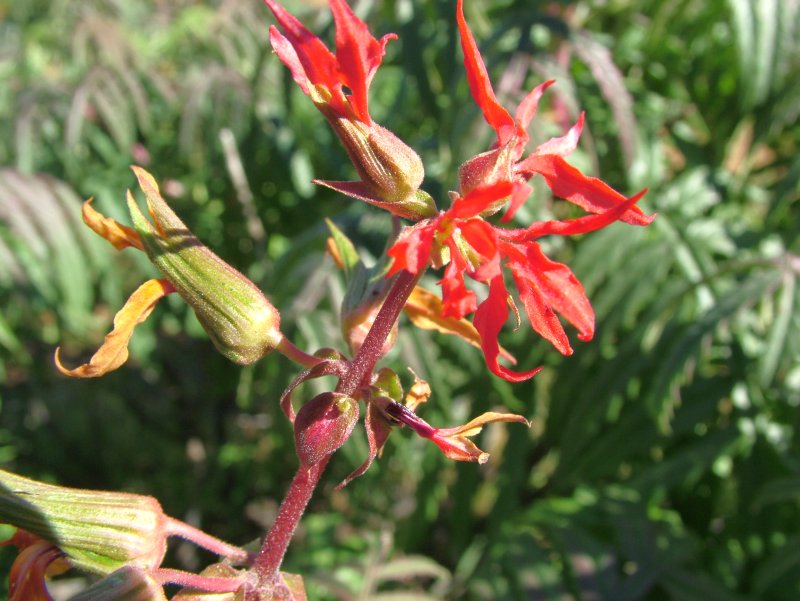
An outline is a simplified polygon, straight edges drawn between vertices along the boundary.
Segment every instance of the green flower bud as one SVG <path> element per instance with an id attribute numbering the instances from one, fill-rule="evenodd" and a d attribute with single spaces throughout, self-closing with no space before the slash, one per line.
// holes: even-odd
<path id="1" fill-rule="evenodd" d="M 315 397 L 304 405 L 299 411 L 294 422 L 295 441 L 297 453 L 302 465 L 311 466 L 321 461 L 342 446 L 354 429 L 359 417 L 359 407 L 357 401 L 343 394 L 332 392 L 326 392 Z"/>
<path id="2" fill-rule="evenodd" d="M 240 364 L 252 364 L 276 347 L 281 340 L 279 312 L 249 279 L 222 260 L 194 236 L 161 197 L 157 184 L 150 174 L 135 166 L 134 171 L 145 194 L 154 225 L 144 216 L 129 191 L 128 206 L 134 226 L 150 259 L 187 303 L 192 307 L 200 322 L 219 351 L 229 359 Z"/>
<path id="3" fill-rule="evenodd" d="M 168 601 L 163 588 L 150 576 L 143 569 L 133 566 L 125 566 L 95 583 L 84 591 L 70 598 L 69 601 Z"/>
<path id="4" fill-rule="evenodd" d="M 56 545 L 74 567 L 93 573 L 108 574 L 127 564 L 147 569 L 159 567 L 166 550 L 166 524 L 168 519 L 155 498 L 135 494 L 75 489 L 46 484 L 25 478 L 0 469 L 0 522 L 7 523 L 34 534 Z"/>

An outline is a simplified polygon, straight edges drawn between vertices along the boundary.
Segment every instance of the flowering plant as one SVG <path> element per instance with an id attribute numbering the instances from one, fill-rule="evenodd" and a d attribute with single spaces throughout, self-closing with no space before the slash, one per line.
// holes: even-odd
<path id="1" fill-rule="evenodd" d="M 176 599 L 214 598 L 251 601 L 306 598 L 301 578 L 281 571 L 283 557 L 299 521 L 333 453 L 351 436 L 363 415 L 369 450 L 364 462 L 341 483 L 342 487 L 371 467 L 392 431 L 403 426 L 433 443 L 451 460 L 485 463 L 490 457 L 470 439 L 489 423 L 529 423 L 525 416 L 489 411 L 455 427 L 433 427 L 416 414 L 433 393 L 429 385 L 417 377 L 406 392 L 396 371 L 377 364 L 393 348 L 401 312 L 416 326 L 454 335 L 481 348 L 490 373 L 514 383 L 533 377 L 541 367 L 516 371 L 499 362 L 516 363 L 498 340 L 512 312 L 520 322 L 519 301 L 532 328 L 565 356 L 574 352 L 559 315 L 577 329 L 580 340 L 590 340 L 594 333 L 594 312 L 582 286 L 569 267 L 546 257 L 538 241 L 543 237 L 586 234 L 618 221 L 644 226 L 653 219 L 636 206 L 644 192 L 628 197 L 570 165 L 564 158 L 576 148 L 584 123 L 583 114 L 564 137 L 550 139 L 527 154 L 528 127 L 550 82 L 542 83 L 522 100 L 513 118 L 499 103 L 459 0 L 455 12 L 471 95 L 497 138 L 491 148 L 463 162 L 447 208 L 439 210 L 433 197 L 422 189 L 425 171 L 420 156 L 393 133 L 373 121 L 368 108 L 368 91 L 393 33 L 376 40 L 344 0 L 329 0 L 336 28 L 335 53 L 275 0 L 264 0 L 279 24 L 269 29 L 273 50 L 337 135 L 360 179 L 348 182 L 314 181 L 388 212 L 395 227 L 384 257 L 372 268 L 365 267 L 351 241 L 331 222 L 329 251 L 348 279 L 348 291 L 341 312 L 345 350 L 323 349 L 311 353 L 300 349 L 282 333 L 280 312 L 254 283 L 207 248 L 181 221 L 164 200 L 154 177 L 139 166 L 132 168 L 147 201 L 149 220 L 129 191 L 127 201 L 133 228 L 99 214 L 87 200 L 83 208 L 84 223 L 119 250 L 131 248 L 144 252 L 161 275 L 138 288 L 115 317 L 113 329 L 89 362 L 67 369 L 57 349 L 55 366 L 68 377 L 95 378 L 121 367 L 127 359 L 129 340 L 160 298 L 175 292 L 190 306 L 219 352 L 238 364 L 252 364 L 275 350 L 303 368 L 280 398 L 280 406 L 293 426 L 299 467 L 274 522 L 257 552 L 249 553 L 166 516 L 155 499 L 128 494 L 60 488 L 0 471 L 0 520 L 20 528 L 9 542 L 22 549 L 11 575 L 11 600 L 49 599 L 44 577 L 74 567 L 99 575 L 99 581 L 74 599 L 164 599 L 166 583 L 183 587 Z M 506 227 L 533 191 L 528 182 L 538 173 L 556 196 L 576 205 L 589 214 L 569 220 L 541 221 L 517 228 Z M 176 535 L 222 556 L 199 575 L 162 567 L 167 539 Z M 338 378 L 336 388 L 319 394 L 295 410 L 292 393 L 303 381 L 327 375 Z M 428 269 L 443 269 L 439 296 L 420 283 Z M 506 273 L 514 281 L 518 302 L 506 285 Z"/>

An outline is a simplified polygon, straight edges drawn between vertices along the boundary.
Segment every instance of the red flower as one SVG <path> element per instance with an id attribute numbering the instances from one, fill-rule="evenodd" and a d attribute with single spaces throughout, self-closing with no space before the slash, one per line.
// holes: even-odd
<path id="1" fill-rule="evenodd" d="M 389 251 L 394 260 L 389 276 L 404 269 L 414 274 L 421 273 L 431 261 L 435 267 L 447 265 L 441 282 L 443 315 L 459 318 L 474 312 L 473 323 L 480 335 L 482 349 L 491 372 L 510 381 L 521 381 L 534 376 L 540 369 L 517 373 L 499 364 L 500 349 L 497 336 L 508 318 L 510 305 L 519 320 L 519 314 L 505 284 L 503 266 L 510 271 L 526 314 L 534 330 L 552 343 L 561 354 L 569 355 L 573 351 L 557 313 L 577 328 L 580 340 L 590 340 L 594 333 L 594 313 L 581 284 L 567 266 L 550 260 L 545 256 L 536 240 L 545 234 L 574 235 L 599 229 L 617 220 L 644 226 L 654 219 L 635 206 L 645 191 L 628 199 L 597 178 L 587 177 L 562 158 L 576 148 L 583 124 L 583 115 L 565 136 L 548 140 L 527 157 L 522 158 L 529 139 L 526 129 L 535 113 L 540 98 L 552 81 L 545 82 L 528 94 L 513 117 L 498 103 L 476 43 L 463 16 L 463 0 L 457 0 L 457 19 L 470 89 L 486 120 L 496 133 L 497 141 L 492 149 L 465 162 L 459 172 L 461 195 L 455 195 L 451 208 L 406 230 Z M 483 219 L 508 203 L 508 209 L 502 221 L 508 221 L 531 191 L 527 181 L 537 173 L 543 176 L 556 197 L 563 198 L 594 214 L 567 221 L 551 221 L 536 223 L 525 229 L 506 229 L 492 225 Z M 478 305 L 476 294 L 465 286 L 464 274 L 488 287 L 487 297 Z"/>
<path id="2" fill-rule="evenodd" d="M 264 0 L 284 30 L 284 34 L 280 33 L 275 26 L 270 26 L 270 42 L 281 60 L 290 70 L 295 81 L 326 115 L 358 120 L 366 124 L 372 123 L 368 110 L 368 88 L 374 75 L 382 60 L 388 40 L 396 39 L 396 34 L 388 34 L 377 40 L 371 36 L 365 24 L 358 19 L 344 0 L 331 0 L 330 4 L 336 26 L 336 54 L 331 53 L 323 42 L 309 31 L 292 15 L 273 0 Z"/>
<path id="3" fill-rule="evenodd" d="M 290 70 L 295 81 L 326 118 L 342 142 L 361 179 L 357 182 L 314 181 L 340 192 L 386 209 L 398 216 L 416 220 L 434 215 L 435 208 L 429 195 L 418 189 L 424 177 L 424 168 L 418 155 L 390 131 L 373 122 L 368 110 L 368 88 L 383 58 L 388 41 L 396 38 L 396 34 L 388 34 L 377 40 L 369 32 L 365 23 L 359 20 L 344 0 L 329 0 L 336 27 L 336 54 L 332 53 L 323 43 L 274 0 L 264 0 L 283 29 L 283 34 L 274 26 L 270 26 L 270 41 L 277 55 Z"/>
<path id="4" fill-rule="evenodd" d="M 508 306 L 516 307 L 505 285 L 502 269 L 503 261 L 510 271 L 532 328 L 549 341 L 563 354 L 568 355 L 573 351 L 556 313 L 560 314 L 577 329 L 581 340 L 590 340 L 594 333 L 594 312 L 579 281 L 567 266 L 550 260 L 545 256 L 536 240 L 543 235 L 573 235 L 593 231 L 629 215 L 644 191 L 602 213 L 565 221 L 538 222 L 525 229 L 509 229 L 493 226 L 479 215 L 511 194 L 514 184 L 506 181 L 477 187 L 464 196 L 457 196 L 451 207 L 434 218 L 422 221 L 407 229 L 387 253 L 394 259 L 389 276 L 404 269 L 418 275 L 432 260 L 436 267 L 449 261 L 441 282 L 443 315 L 461 318 L 474 311 L 473 323 L 480 335 L 482 349 L 491 372 L 510 381 L 522 381 L 535 375 L 541 368 L 517 373 L 499 364 L 500 349 L 498 336 L 508 317 Z M 476 294 L 465 286 L 464 274 L 476 281 L 488 285 L 488 296 L 478 305 Z"/>
<path id="5" fill-rule="evenodd" d="M 527 128 L 536 112 L 538 103 L 544 92 L 555 81 L 546 81 L 530 92 L 520 104 L 514 117 L 498 102 L 476 43 L 463 15 L 463 0 L 457 0 L 457 18 L 469 86 L 474 99 L 480 108 L 486 121 L 495 131 L 497 140 L 492 149 L 469 160 L 462 165 L 459 172 L 461 194 L 465 195 L 478 186 L 499 182 L 513 183 L 508 209 L 502 220 L 507 222 L 530 194 L 531 188 L 526 182 L 536 174 L 542 175 L 555 196 L 566 199 L 591 213 L 602 213 L 626 201 L 625 197 L 599 179 L 586 176 L 563 159 L 576 148 L 584 123 L 584 113 L 580 115 L 578 120 L 565 136 L 552 139 L 539 146 L 528 157 L 522 158 L 529 140 Z M 619 219 L 630 224 L 647 225 L 654 218 L 645 214 L 637 207 L 633 206 Z M 509 199 L 505 198 L 486 208 L 487 213 L 496 212 Z"/>

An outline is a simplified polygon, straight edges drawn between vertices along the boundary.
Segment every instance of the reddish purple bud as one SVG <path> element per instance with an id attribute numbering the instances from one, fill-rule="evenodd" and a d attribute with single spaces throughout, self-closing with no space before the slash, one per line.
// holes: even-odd
<path id="1" fill-rule="evenodd" d="M 296 451 L 303 466 L 309 467 L 323 460 L 343 445 L 352 432 L 359 418 L 359 408 L 356 400 L 340 393 L 326 392 L 317 396 L 303 406 L 299 411 L 294 422 Z"/>

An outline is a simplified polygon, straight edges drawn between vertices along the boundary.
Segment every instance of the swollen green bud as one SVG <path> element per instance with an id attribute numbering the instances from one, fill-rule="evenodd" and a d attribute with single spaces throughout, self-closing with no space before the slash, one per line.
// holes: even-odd
<path id="1" fill-rule="evenodd" d="M 69 601 L 168 601 L 163 589 L 150 575 L 140 568 L 132 566 L 124 566 L 95 583 L 84 591 L 70 598 Z"/>
<path id="2" fill-rule="evenodd" d="M 312 466 L 331 454 L 343 445 L 354 429 L 359 417 L 359 407 L 357 401 L 343 394 L 331 392 L 321 394 L 309 401 L 299 410 L 294 423 L 295 441 L 297 453 L 303 466 Z"/>
<path id="3" fill-rule="evenodd" d="M 166 524 L 168 519 L 156 499 L 136 494 L 75 489 L 46 484 L 25 478 L 0 469 L 0 522 L 7 523 L 34 534 L 56 545 L 65 555 L 67 560 L 76 567 L 93 573 L 108 574 L 125 565 L 133 565 L 148 570 L 159 566 L 166 550 Z"/>
<path id="4" fill-rule="evenodd" d="M 281 339 L 279 312 L 247 277 L 223 261 L 194 236 L 161 197 L 157 184 L 150 174 L 135 166 L 134 171 L 147 198 L 148 207 L 155 226 L 143 215 L 129 191 L 128 206 L 134 226 L 150 259 L 187 303 L 192 307 L 200 322 L 219 351 L 229 359 L 240 364 L 252 364 L 276 347 Z"/>

